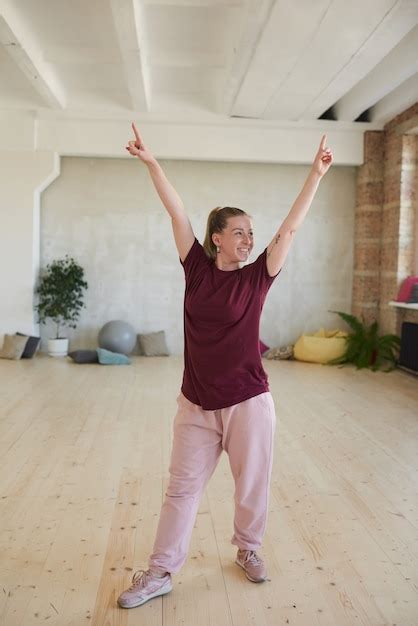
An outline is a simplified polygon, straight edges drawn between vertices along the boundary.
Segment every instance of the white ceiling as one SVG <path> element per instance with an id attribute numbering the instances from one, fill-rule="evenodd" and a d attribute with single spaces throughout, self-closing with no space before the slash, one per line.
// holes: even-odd
<path id="1" fill-rule="evenodd" d="M 132 112 L 147 118 L 162 116 L 169 121 L 180 115 L 189 119 L 226 119 L 239 117 L 286 122 L 312 122 L 331 109 L 330 117 L 339 122 L 352 122 L 366 111 L 370 122 L 382 124 L 415 102 L 418 94 L 418 0 L 229 0 L 0 0 L 0 109 L 31 110 L 40 115 L 129 118 Z"/>

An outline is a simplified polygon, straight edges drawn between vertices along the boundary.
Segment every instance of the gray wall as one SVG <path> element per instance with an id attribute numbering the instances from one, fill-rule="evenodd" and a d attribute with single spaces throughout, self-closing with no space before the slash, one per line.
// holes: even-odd
<path id="1" fill-rule="evenodd" d="M 170 221 L 152 185 L 145 167 L 139 160 L 71 158 L 62 158 L 60 177 L 41 195 L 41 265 L 69 253 L 84 267 L 89 285 L 86 301 L 77 329 L 67 331 L 71 348 L 96 347 L 98 329 L 110 319 L 122 319 L 131 323 L 138 333 L 165 329 L 170 352 L 180 354 L 183 350 L 183 306 L 184 278 L 172 235 Z M 312 332 L 323 326 L 328 328 L 343 327 L 336 316 L 328 313 L 328 309 L 351 310 L 355 193 L 355 167 L 334 167 L 323 180 L 304 225 L 297 233 L 283 270 L 270 291 L 264 308 L 261 325 L 261 339 L 271 346 L 294 342 L 302 332 Z M 255 232 L 255 246 L 250 262 L 267 246 L 301 188 L 309 170 L 308 166 L 162 160 L 161 165 L 183 199 L 197 237 L 203 241 L 207 215 L 212 208 L 219 205 L 239 206 L 252 215 Z M 49 326 L 42 328 L 43 341 L 51 334 Z"/>

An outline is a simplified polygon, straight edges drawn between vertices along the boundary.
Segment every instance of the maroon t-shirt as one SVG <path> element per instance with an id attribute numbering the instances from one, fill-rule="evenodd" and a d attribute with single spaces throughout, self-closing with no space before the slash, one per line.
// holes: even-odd
<path id="1" fill-rule="evenodd" d="M 266 248 L 254 262 L 236 270 L 228 271 L 220 270 L 212 259 L 208 257 L 196 238 L 183 264 L 186 282 L 184 306 L 184 372 L 181 390 L 185 397 L 205 410 L 215 410 L 233 405 L 269 390 L 267 375 L 262 366 L 259 342 L 259 331 L 260 317 L 267 293 L 275 278 L 268 275 L 266 263 Z"/>

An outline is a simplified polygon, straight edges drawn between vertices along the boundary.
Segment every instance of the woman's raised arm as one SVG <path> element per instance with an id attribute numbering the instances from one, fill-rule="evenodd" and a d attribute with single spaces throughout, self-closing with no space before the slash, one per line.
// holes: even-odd
<path id="1" fill-rule="evenodd" d="M 327 136 L 323 135 L 310 172 L 301 191 L 297 197 L 288 215 L 283 222 L 274 236 L 267 248 L 267 269 L 270 276 L 275 276 L 280 270 L 284 263 L 292 243 L 294 235 L 304 220 L 317 190 L 321 179 L 329 169 L 333 161 L 333 155 L 331 149 L 326 146 L 326 140 Z"/>
<path id="2" fill-rule="evenodd" d="M 132 128 L 135 135 L 135 140 L 130 140 L 126 147 L 127 151 L 133 156 L 138 157 L 147 167 L 155 188 L 163 204 L 172 220 L 172 225 L 176 246 L 181 259 L 183 262 L 195 240 L 195 236 L 190 222 L 181 199 L 174 188 L 168 180 L 162 168 L 156 159 L 145 145 L 134 122 Z"/>

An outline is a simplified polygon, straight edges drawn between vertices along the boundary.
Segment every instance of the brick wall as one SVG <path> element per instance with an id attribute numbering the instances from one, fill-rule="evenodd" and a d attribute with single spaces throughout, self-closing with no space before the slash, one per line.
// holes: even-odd
<path id="1" fill-rule="evenodd" d="M 406 133 L 418 124 L 418 102 L 406 111 L 389 122 L 382 131 L 369 131 L 364 134 L 364 163 L 359 169 L 357 183 L 356 214 L 352 311 L 355 316 L 361 316 L 369 323 L 377 318 L 382 333 L 400 333 L 402 320 L 418 321 L 418 311 L 404 310 L 389 306 L 388 301 L 396 299 L 399 288 L 404 278 L 415 273 L 415 231 L 418 136 Z"/>
<path id="2" fill-rule="evenodd" d="M 382 210 L 383 202 L 384 164 L 384 133 L 380 131 L 365 132 L 364 145 L 364 163 L 359 169 L 357 181 L 356 209 L 355 218 L 355 237 L 352 312 L 358 317 L 362 316 L 368 324 L 378 316 L 379 304 L 379 290 L 381 255 Z"/>

